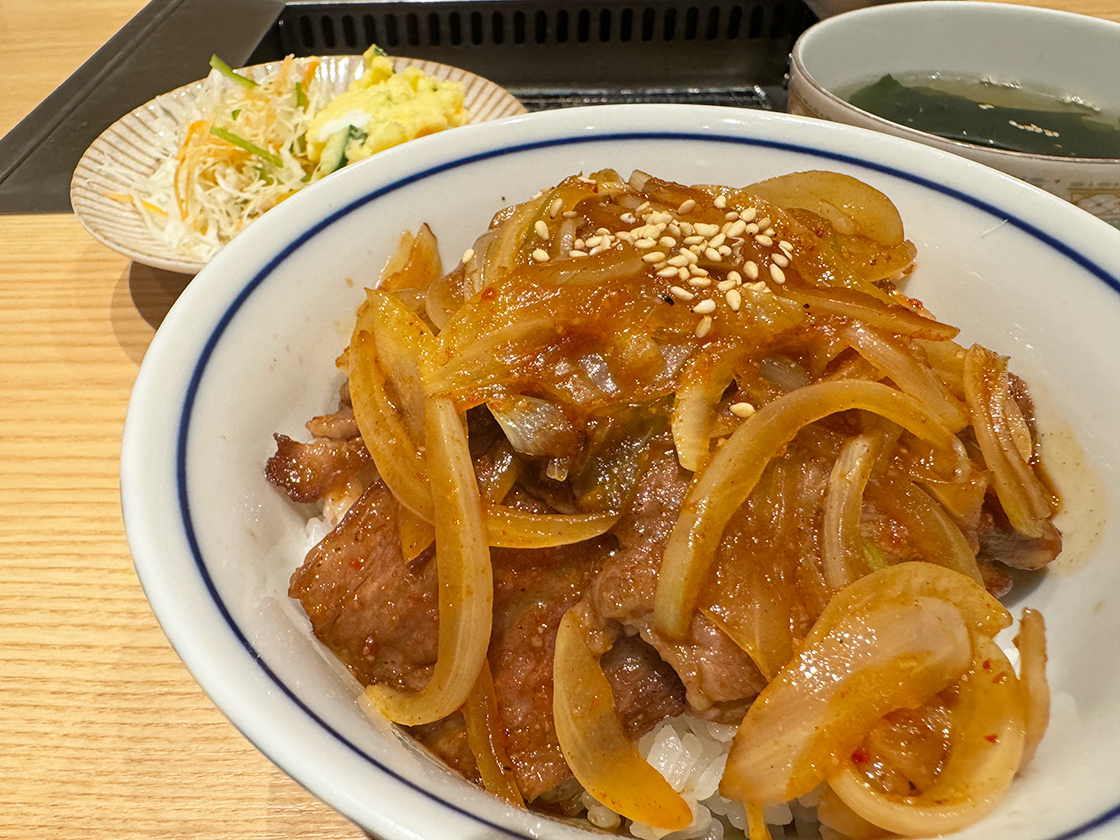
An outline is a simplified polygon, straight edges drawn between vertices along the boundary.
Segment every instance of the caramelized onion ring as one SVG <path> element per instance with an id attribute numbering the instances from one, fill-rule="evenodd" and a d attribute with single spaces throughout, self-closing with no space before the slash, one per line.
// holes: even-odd
<path id="1" fill-rule="evenodd" d="M 692 822 L 692 814 L 688 805 L 663 776 L 644 759 L 627 737 L 615 707 L 610 685 L 596 657 L 587 645 L 579 616 L 571 609 L 565 613 L 558 628 L 554 660 L 554 691 L 553 710 L 558 740 L 564 757 L 576 778 L 595 799 L 625 817 L 666 830 L 681 830 Z"/>
<path id="2" fill-rule="evenodd" d="M 439 720 L 462 706 L 474 686 L 486 657 L 492 628 L 493 578 L 477 486 L 463 425 L 451 399 L 430 399 L 425 412 L 425 430 L 428 442 L 427 459 L 431 484 L 435 531 L 439 613 L 437 660 L 429 683 L 417 694 L 405 694 L 387 686 L 375 684 L 366 687 L 366 698 L 392 721 L 412 726 Z"/>
<path id="3" fill-rule="evenodd" d="M 854 812 L 875 825 L 904 836 L 926 837 L 948 833 L 972 824 L 990 812 L 1005 793 L 1020 764 L 1024 743 L 1024 719 L 1022 695 L 1013 670 L 997 644 L 986 636 L 973 633 L 973 655 L 969 673 L 960 681 L 958 694 L 951 708 L 952 720 L 950 754 L 934 785 L 916 796 L 902 797 L 884 793 L 859 772 L 849 757 L 843 760 L 840 771 L 829 777 L 829 786 Z"/>
<path id="4" fill-rule="evenodd" d="M 720 788 L 722 795 L 744 802 L 781 803 L 807 793 L 835 771 L 836 765 L 856 748 L 879 719 L 893 709 L 917 707 L 959 678 L 969 663 L 971 651 L 967 626 L 960 611 L 950 602 L 922 596 L 912 600 L 887 602 L 867 611 L 852 613 L 815 634 L 759 695 L 749 709 L 734 738 Z"/>
<path id="5" fill-rule="evenodd" d="M 806 425 L 838 412 L 859 408 L 881 415 L 952 456 L 956 473 L 965 470 L 968 461 L 959 440 L 912 398 L 882 383 L 863 381 L 827 381 L 804 386 L 765 406 L 736 429 L 693 482 L 665 549 L 654 603 L 657 628 L 672 638 L 685 637 L 701 586 L 706 578 L 727 522 L 752 492 L 768 462 Z"/>

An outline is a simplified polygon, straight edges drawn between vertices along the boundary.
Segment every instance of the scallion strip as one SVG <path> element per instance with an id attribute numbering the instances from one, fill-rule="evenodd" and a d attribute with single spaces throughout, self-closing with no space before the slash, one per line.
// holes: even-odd
<path id="1" fill-rule="evenodd" d="M 210 133 L 257 156 L 278 168 L 283 168 L 283 163 L 280 157 L 225 129 L 218 126 L 211 126 Z"/>
<path id="2" fill-rule="evenodd" d="M 257 87 L 258 83 L 248 78 L 237 73 L 225 62 L 215 54 L 212 54 L 209 63 L 211 68 L 217 70 L 223 75 L 235 82 L 248 88 Z"/>

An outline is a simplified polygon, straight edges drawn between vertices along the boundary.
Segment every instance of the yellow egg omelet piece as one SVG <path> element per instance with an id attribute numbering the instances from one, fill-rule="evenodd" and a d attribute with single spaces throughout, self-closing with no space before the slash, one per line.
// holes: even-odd
<path id="1" fill-rule="evenodd" d="M 312 161 L 319 162 L 329 136 L 351 125 L 356 130 L 345 151 L 346 162 L 355 162 L 377 152 L 413 139 L 464 124 L 468 118 L 463 106 L 463 89 L 461 83 L 438 80 L 411 66 L 395 74 L 390 58 L 377 54 L 377 47 L 371 47 L 363 56 L 366 72 L 314 116 L 307 132 L 307 154 Z"/>

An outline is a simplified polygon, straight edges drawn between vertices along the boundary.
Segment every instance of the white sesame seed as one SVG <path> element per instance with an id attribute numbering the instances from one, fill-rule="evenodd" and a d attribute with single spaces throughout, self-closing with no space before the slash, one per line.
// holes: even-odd
<path id="1" fill-rule="evenodd" d="M 666 225 L 672 221 L 674 216 L 670 213 L 665 211 L 659 211 L 657 212 L 651 213 L 648 219 L 649 223 Z"/>
<path id="2" fill-rule="evenodd" d="M 579 215 L 576 211 L 572 210 L 567 210 L 562 213 L 562 218 L 569 219 L 575 218 Z"/>
<path id="3" fill-rule="evenodd" d="M 727 277 L 727 282 L 732 282 L 737 285 L 741 284 L 742 278 L 738 271 L 733 270 L 728 272 Z"/>
<path id="4" fill-rule="evenodd" d="M 705 258 L 713 262 L 722 262 L 722 256 L 716 248 L 709 247 L 704 250 Z"/>
<path id="5" fill-rule="evenodd" d="M 696 233 L 708 237 L 714 236 L 720 232 L 720 229 L 718 225 L 703 223 L 696 223 L 694 226 Z"/>
<path id="6" fill-rule="evenodd" d="M 684 256 L 690 265 L 695 264 L 699 261 L 699 257 L 691 250 L 683 250 L 678 253 Z"/>
<path id="7" fill-rule="evenodd" d="M 568 253 L 570 257 L 576 257 L 574 258 L 583 257 L 587 257 L 588 253 L 586 251 L 578 249 L 571 249 Z"/>
<path id="8" fill-rule="evenodd" d="M 737 211 L 732 210 L 725 214 L 724 217 L 725 221 L 730 222 L 739 220 L 739 215 Z"/>
<path id="9" fill-rule="evenodd" d="M 664 277 L 677 276 L 677 268 L 670 266 L 666 266 L 657 271 L 657 276 Z"/>
<path id="10" fill-rule="evenodd" d="M 670 286 L 669 292 L 672 296 L 683 301 L 690 301 L 695 298 L 695 294 L 679 286 Z"/>
<path id="11" fill-rule="evenodd" d="M 687 266 L 690 262 L 683 251 L 668 259 L 668 264 L 672 266 L 681 267 Z"/>
<path id="12" fill-rule="evenodd" d="M 769 267 L 769 272 L 772 279 L 779 284 L 783 284 L 786 280 L 784 273 L 780 267 L 772 263 Z"/>
<path id="13" fill-rule="evenodd" d="M 696 233 L 694 225 L 688 222 L 682 220 L 678 220 L 678 225 L 680 234 L 675 234 L 679 237 L 681 233 L 685 236 L 690 236 Z"/>
<path id="14" fill-rule="evenodd" d="M 682 229 L 675 223 L 671 223 L 666 226 L 665 231 L 674 238 L 679 240 L 682 236 Z"/>
<path id="15" fill-rule="evenodd" d="M 704 299 L 694 306 L 692 311 L 697 314 L 709 314 L 715 311 L 716 307 L 715 301 L 710 299 Z"/>
<path id="16" fill-rule="evenodd" d="M 757 221 L 757 223 L 760 229 L 766 228 L 770 225 L 771 221 L 768 216 L 763 218 Z"/>
<path id="17" fill-rule="evenodd" d="M 589 254 L 590 256 L 594 256 L 599 253 L 600 253 L 607 248 L 603 245 L 599 245 L 590 249 Z"/>
<path id="18" fill-rule="evenodd" d="M 739 311 L 742 299 L 741 294 L 737 289 L 730 289 L 725 292 L 725 299 L 734 313 Z"/>
<path id="19" fill-rule="evenodd" d="M 556 218 L 560 213 L 563 207 L 563 202 L 561 198 L 557 197 L 551 203 L 549 209 L 549 216 L 552 218 Z"/>
<path id="20" fill-rule="evenodd" d="M 710 277 L 698 276 L 693 276 L 688 280 L 688 284 L 692 287 L 697 288 L 706 288 L 710 287 L 712 282 Z"/>
<path id="21" fill-rule="evenodd" d="M 746 261 L 743 266 L 743 272 L 747 278 L 753 281 L 757 280 L 759 276 L 759 270 L 757 264 L 752 261 Z"/>
<path id="22" fill-rule="evenodd" d="M 757 243 L 764 246 L 764 247 L 768 247 L 772 245 L 773 241 L 770 236 L 763 234 L 756 234 L 754 238 Z"/>
<path id="23" fill-rule="evenodd" d="M 620 215 L 620 219 L 624 224 L 632 225 L 637 223 L 637 219 L 631 212 L 627 212 Z"/>
<path id="24" fill-rule="evenodd" d="M 705 337 L 710 332 L 712 325 L 712 317 L 705 315 L 695 329 L 695 333 L 696 337 L 701 338 Z"/>
<path id="25" fill-rule="evenodd" d="M 709 272 L 705 269 L 699 266 L 700 265 L 689 265 L 688 268 L 691 275 L 701 277 L 705 277 L 709 276 Z"/>
<path id="26" fill-rule="evenodd" d="M 542 220 L 537 220 L 534 226 L 534 230 L 539 239 L 543 241 L 548 241 L 550 237 L 550 233 L 547 224 Z"/>
<path id="27" fill-rule="evenodd" d="M 683 244 L 688 246 L 702 244 L 706 239 L 702 236 L 695 235 L 686 237 L 682 240 Z"/>
<path id="28" fill-rule="evenodd" d="M 754 208 L 747 208 L 746 210 L 740 211 L 740 218 L 744 221 L 749 223 L 755 219 L 758 211 Z"/>
<path id="29" fill-rule="evenodd" d="M 770 289 L 765 282 L 761 280 L 748 285 L 747 287 L 754 291 L 762 293 L 770 293 Z"/>
<path id="30" fill-rule="evenodd" d="M 746 223 L 740 219 L 733 222 L 726 228 L 725 233 L 727 237 L 732 238 L 739 237 L 745 232 L 747 227 Z"/>
<path id="31" fill-rule="evenodd" d="M 633 243 L 637 240 L 630 232 L 626 231 L 619 231 L 616 235 L 618 240 L 629 243 Z"/>
<path id="32" fill-rule="evenodd" d="M 473 248 L 468 248 L 463 254 L 461 258 L 461 263 L 467 263 L 471 261 L 475 256 L 475 252 Z"/>
<path id="33" fill-rule="evenodd" d="M 642 250 L 647 250 L 657 245 L 657 240 L 650 238 L 639 238 L 634 243 L 635 247 Z"/>
<path id="34" fill-rule="evenodd" d="M 649 201 L 644 201 L 636 208 L 636 212 L 640 213 L 647 209 L 651 206 Z"/>
<path id="35" fill-rule="evenodd" d="M 550 259 L 549 255 L 545 250 L 538 248 L 532 252 L 532 257 L 535 261 L 540 262 L 546 262 Z"/>
<path id="36" fill-rule="evenodd" d="M 789 259 L 782 252 L 776 252 L 771 255 L 771 259 L 774 264 L 784 268 L 789 265 Z"/>
<path id="37" fill-rule="evenodd" d="M 543 190 L 539 190 L 531 197 L 531 201 L 542 197 L 544 193 Z"/>
<path id="38" fill-rule="evenodd" d="M 690 278 L 690 274 L 687 268 L 683 267 L 678 267 L 678 276 L 681 281 L 684 282 L 688 281 Z"/>
<path id="39" fill-rule="evenodd" d="M 646 263 L 655 263 L 660 262 L 666 259 L 666 255 L 662 252 L 658 251 L 651 251 L 643 255 L 642 260 Z"/>
<path id="40" fill-rule="evenodd" d="M 773 237 L 777 234 L 773 227 L 768 227 L 763 232 L 768 236 Z"/>
<path id="41" fill-rule="evenodd" d="M 719 248 L 720 245 L 723 245 L 727 237 L 723 232 L 718 233 L 709 240 L 709 246 L 715 248 Z"/>
<path id="42" fill-rule="evenodd" d="M 727 205 L 727 197 L 724 195 L 719 195 L 715 197 L 713 202 L 715 207 L 718 209 L 724 209 Z"/>
<path id="43" fill-rule="evenodd" d="M 689 198 L 682 202 L 677 211 L 680 214 L 686 214 L 690 213 L 695 209 L 697 205 L 694 199 Z"/>
<path id="44" fill-rule="evenodd" d="M 728 245 L 724 244 L 725 245 L 720 245 L 717 249 L 721 256 L 726 257 L 732 253 L 732 249 Z"/>
<path id="45" fill-rule="evenodd" d="M 730 405 L 730 411 L 736 416 L 745 419 L 756 413 L 755 407 L 751 404 L 747 402 L 740 402 Z"/>
<path id="46" fill-rule="evenodd" d="M 677 240 L 670 236 L 663 236 L 658 239 L 657 244 L 665 248 L 674 248 L 677 244 Z"/>
<path id="47" fill-rule="evenodd" d="M 578 238 L 573 241 L 573 248 L 577 250 L 583 250 L 587 248 L 587 243 L 582 239 Z"/>
<path id="48" fill-rule="evenodd" d="M 735 280 L 729 278 L 719 282 L 717 285 L 717 289 L 722 292 L 726 292 L 736 287 L 737 283 Z"/>
<path id="49" fill-rule="evenodd" d="M 792 254 L 794 247 L 791 243 L 785 240 L 778 241 L 778 247 L 785 252 L 787 256 L 792 256 Z"/>
<path id="50" fill-rule="evenodd" d="M 595 231 L 595 235 L 602 236 L 607 236 L 611 235 L 611 231 L 605 228 L 601 227 Z"/>
<path id="51" fill-rule="evenodd" d="M 757 225 L 753 223 L 750 223 L 746 225 L 744 232 L 749 235 L 754 235 L 758 233 L 759 229 Z"/>

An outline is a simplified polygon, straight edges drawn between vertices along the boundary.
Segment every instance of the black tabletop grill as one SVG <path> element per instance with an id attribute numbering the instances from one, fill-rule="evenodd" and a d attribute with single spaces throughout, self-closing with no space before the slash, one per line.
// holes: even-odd
<path id="1" fill-rule="evenodd" d="M 577 2 L 570 0 L 359 0 L 355 2 L 286 2 L 275 0 L 154 0 L 31 114 L 0 141 L 0 212 L 67 212 L 70 173 L 86 147 L 116 119 L 159 94 L 204 76 L 213 52 L 235 66 L 265 62 L 291 55 L 358 54 L 375 42 L 391 54 L 442 62 L 482 75 L 511 90 L 530 110 L 626 102 L 686 102 L 781 110 L 785 108 L 785 77 L 790 49 L 799 34 L 817 19 L 802 0 L 767 0 L 688 2 L 661 0 Z"/>

